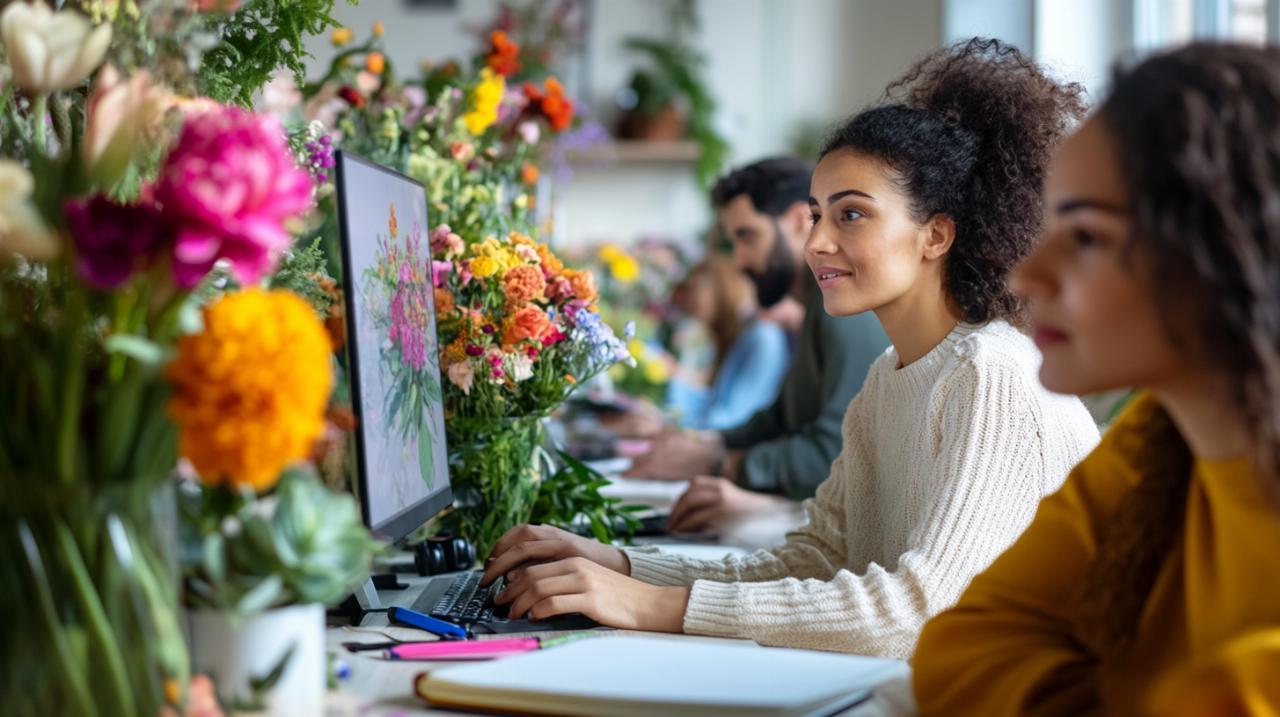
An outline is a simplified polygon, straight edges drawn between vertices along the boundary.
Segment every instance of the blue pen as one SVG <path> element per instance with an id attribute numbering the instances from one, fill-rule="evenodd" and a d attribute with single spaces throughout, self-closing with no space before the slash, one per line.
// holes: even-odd
<path id="1" fill-rule="evenodd" d="M 446 638 L 455 639 L 466 639 L 468 635 L 467 631 L 461 626 L 429 616 L 411 609 L 400 607 L 390 607 L 387 612 L 389 621 L 421 629 Z"/>

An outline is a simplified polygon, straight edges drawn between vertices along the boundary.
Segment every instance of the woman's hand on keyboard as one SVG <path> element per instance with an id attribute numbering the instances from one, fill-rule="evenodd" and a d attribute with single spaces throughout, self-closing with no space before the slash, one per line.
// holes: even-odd
<path id="1" fill-rule="evenodd" d="M 630 575 L 630 563 L 624 552 L 618 548 L 550 526 L 521 525 L 507 532 L 495 545 L 486 563 L 481 585 L 487 585 L 495 579 L 527 564 L 544 563 L 578 557 L 585 559 L 622 575 Z"/>
<path id="2" fill-rule="evenodd" d="M 494 599 L 499 604 L 509 604 L 511 618 L 527 616 L 533 619 L 544 619 L 565 614 L 582 614 L 602 624 L 625 629 L 667 632 L 681 632 L 691 589 L 687 587 L 668 587 L 651 585 L 611 570 L 583 557 L 572 557 L 562 560 L 515 569 L 509 573 L 507 585 Z"/>

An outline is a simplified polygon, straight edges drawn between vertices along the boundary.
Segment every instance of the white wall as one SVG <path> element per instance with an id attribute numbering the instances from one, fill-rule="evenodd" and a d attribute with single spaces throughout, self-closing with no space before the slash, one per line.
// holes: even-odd
<path id="1" fill-rule="evenodd" d="M 943 37 L 942 0 L 701 0 L 698 45 L 707 60 L 706 77 L 721 107 L 717 121 L 733 146 L 732 162 L 736 164 L 787 151 L 802 126 L 816 133 L 878 98 L 886 84 L 904 71 L 916 58 L 937 46 Z M 660 235 L 695 243 L 711 220 L 706 198 L 693 179 L 691 164 L 665 163 L 577 169 L 569 185 L 557 187 L 556 236 L 565 243 L 605 240 L 627 242 L 643 235 Z M 413 9 L 398 0 L 363 0 L 359 6 L 337 5 L 333 15 L 363 36 L 377 19 L 384 23 L 388 58 L 406 74 L 424 58 L 435 60 L 472 55 L 479 42 L 467 29 L 483 26 L 495 13 L 498 0 L 460 0 L 454 10 Z M 633 34 L 662 36 L 668 31 L 667 0 L 593 0 L 591 33 L 583 70 L 563 79 L 609 125 L 616 115 L 613 94 L 629 80 L 636 59 L 622 48 L 622 39 Z M 315 75 L 326 65 L 333 52 L 326 37 L 309 41 Z"/>

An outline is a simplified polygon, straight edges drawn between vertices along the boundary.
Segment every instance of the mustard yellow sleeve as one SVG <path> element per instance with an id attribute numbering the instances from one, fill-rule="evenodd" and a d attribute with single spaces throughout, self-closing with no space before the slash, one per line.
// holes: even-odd
<path id="1" fill-rule="evenodd" d="M 1073 636 L 1071 599 L 1095 556 L 1102 525 L 1138 478 L 1119 449 L 1117 437 L 1132 429 L 1133 409 L 1120 418 L 1092 454 L 1074 469 L 1061 490 L 1043 500 L 1034 519 L 1022 536 L 984 572 L 975 577 L 955 607 L 941 613 L 925 625 L 913 659 L 913 687 L 921 715 L 1086 715 L 1100 708 L 1093 678 L 1094 658 Z"/>
<path id="2" fill-rule="evenodd" d="M 1280 717 L 1280 626 L 1270 626 L 1238 637 L 1206 657 L 1197 660 L 1183 669 L 1174 672 L 1156 684 L 1149 697 L 1146 713 L 1157 717 L 1189 717 L 1201 715 L 1255 717 Z"/>

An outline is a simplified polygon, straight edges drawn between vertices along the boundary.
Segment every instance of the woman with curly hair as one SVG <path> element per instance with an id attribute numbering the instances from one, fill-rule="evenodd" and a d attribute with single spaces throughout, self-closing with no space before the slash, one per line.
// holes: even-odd
<path id="1" fill-rule="evenodd" d="M 1049 389 L 1076 393 L 1128 386 L 1144 389 L 1091 455 L 1073 471 L 1061 491 L 1046 499 L 1026 533 L 969 586 L 956 607 L 927 624 L 915 657 L 915 686 L 922 713 L 944 715 L 1277 715 L 1280 710 L 1280 410 L 1280 50 L 1202 43 L 1157 56 L 1114 77 L 1110 98 L 1059 150 L 1046 189 L 1047 239 L 1015 274 L 1014 286 L 1027 300 L 1044 357 L 1041 378 Z"/>
<path id="2" fill-rule="evenodd" d="M 1010 544 L 1031 520 L 1036 505 L 1097 442 L 1097 429 L 1078 399 L 1049 395 L 1037 382 L 1038 356 L 1030 339 L 1018 330 L 1023 306 L 1006 288 L 1007 272 L 1030 251 L 1040 229 L 1042 183 L 1051 151 L 1083 112 L 1079 86 L 1058 84 L 1018 51 L 992 40 L 973 40 L 928 56 L 888 91 L 893 101 L 858 114 L 830 136 L 811 180 L 812 230 L 805 249 L 829 314 L 845 316 L 873 310 L 894 345 L 873 366 L 844 418 L 842 451 L 806 509 L 810 521 L 776 549 L 724 560 L 692 560 L 644 548 L 622 550 L 544 527 L 519 527 L 498 541 L 485 578 L 509 577 L 499 602 L 511 602 L 513 614 L 548 615 L 579 611 L 612 626 L 751 638 L 766 644 L 907 657 L 926 619 L 954 602 L 971 578 Z"/>

